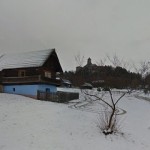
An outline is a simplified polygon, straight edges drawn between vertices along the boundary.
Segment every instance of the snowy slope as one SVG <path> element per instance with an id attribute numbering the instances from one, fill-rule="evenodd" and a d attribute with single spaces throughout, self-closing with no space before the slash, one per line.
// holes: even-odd
<path id="1" fill-rule="evenodd" d="M 0 150 L 101 150 L 150 150 L 150 145 L 149 141 L 150 137 L 150 104 L 149 102 L 137 99 L 131 96 L 124 97 L 120 105 L 120 107 L 124 109 L 128 112 L 122 116 L 123 121 L 122 130 L 125 134 L 123 136 L 119 135 L 115 135 L 106 137 L 100 133 L 96 123 L 97 122 L 98 114 L 92 111 L 86 112 L 87 107 L 97 109 L 94 103 L 87 105 L 81 109 L 82 110 L 69 107 L 73 103 L 67 104 L 62 104 L 40 101 L 35 100 L 21 96 L 5 94 L 0 94 Z"/>

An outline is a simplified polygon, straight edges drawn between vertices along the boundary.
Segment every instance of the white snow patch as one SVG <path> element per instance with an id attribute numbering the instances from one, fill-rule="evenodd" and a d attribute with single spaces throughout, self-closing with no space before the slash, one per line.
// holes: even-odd
<path id="1" fill-rule="evenodd" d="M 121 117 L 125 118 L 122 126 L 122 130 L 125 134 L 123 136 L 119 135 L 113 135 L 105 137 L 99 130 L 96 123 L 99 114 L 90 112 L 82 111 L 74 109 L 69 108 L 67 104 L 63 104 L 33 100 L 33 99 L 21 96 L 8 94 L 0 94 L 0 150 L 92 150 L 134 150 L 150 150 L 150 141 L 149 143 L 150 135 L 150 103 L 146 101 L 136 99 L 132 96 L 128 96 L 124 97 L 119 106 L 128 112 Z M 93 103 L 94 109 L 96 109 L 95 105 Z M 92 105 L 89 106 L 92 108 Z"/>

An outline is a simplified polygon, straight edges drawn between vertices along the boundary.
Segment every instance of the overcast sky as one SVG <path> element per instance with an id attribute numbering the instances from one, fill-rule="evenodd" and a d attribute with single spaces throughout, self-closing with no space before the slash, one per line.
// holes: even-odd
<path id="1" fill-rule="evenodd" d="M 31 51 L 52 48 L 56 48 L 63 70 L 74 70 L 76 65 L 74 57 L 79 53 L 87 58 L 91 56 L 93 64 L 107 54 L 112 55 L 115 53 L 120 57 L 129 60 L 137 61 L 144 60 L 149 60 L 150 52 L 150 0 L 0 0 L 0 49 L 1 53 L 21 51 Z"/>

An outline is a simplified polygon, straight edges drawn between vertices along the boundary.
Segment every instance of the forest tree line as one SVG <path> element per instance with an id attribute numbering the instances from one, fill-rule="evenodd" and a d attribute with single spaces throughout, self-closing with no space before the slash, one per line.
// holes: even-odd
<path id="1" fill-rule="evenodd" d="M 81 70 L 77 71 L 66 71 L 60 76 L 63 78 L 70 80 L 73 86 L 78 87 L 87 82 L 87 83 L 91 83 L 94 87 L 102 87 L 121 88 L 126 88 L 128 87 L 137 88 L 140 86 L 138 85 L 143 85 L 142 76 L 138 73 L 130 72 L 128 71 L 124 68 L 117 66 L 119 67 L 105 66 L 98 66 L 97 68 L 93 70 L 89 70 L 88 68 L 82 68 Z M 150 76 L 149 79 L 150 81 Z"/>
<path id="2" fill-rule="evenodd" d="M 90 83 L 95 87 L 106 87 L 122 89 L 125 88 L 131 88 L 135 89 L 140 88 L 150 87 L 150 75 L 148 71 L 150 67 L 150 63 L 147 61 L 141 61 L 138 69 L 134 64 L 134 69 L 136 71 L 130 71 L 127 66 L 130 64 L 126 64 L 128 63 L 122 59 L 120 59 L 115 54 L 113 57 L 107 56 L 107 58 L 111 63 L 113 65 L 105 65 L 105 61 L 103 60 L 100 61 L 100 64 L 96 65 L 89 62 L 83 67 L 84 57 L 79 55 L 78 54 L 75 58 L 76 61 L 79 69 L 75 71 L 65 71 L 62 75 L 61 73 L 61 78 L 67 79 L 71 81 L 72 85 L 76 87 L 80 87 L 85 83 Z"/>

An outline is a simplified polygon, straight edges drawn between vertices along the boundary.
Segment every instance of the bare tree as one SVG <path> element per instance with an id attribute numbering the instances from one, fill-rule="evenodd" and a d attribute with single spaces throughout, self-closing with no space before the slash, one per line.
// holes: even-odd
<path id="1" fill-rule="evenodd" d="M 132 65 L 136 73 L 138 73 L 142 75 L 143 78 L 149 70 L 150 66 L 150 62 L 148 61 L 140 61 L 138 66 L 136 66 L 134 62 Z"/>
<path id="2" fill-rule="evenodd" d="M 128 70 L 132 69 L 131 68 L 131 65 L 129 61 L 125 61 L 122 57 L 121 59 L 115 54 L 111 57 L 110 55 L 106 54 L 106 56 L 110 63 L 115 67 L 119 66 Z"/>
<path id="3" fill-rule="evenodd" d="M 105 135 L 111 134 L 117 132 L 118 123 L 117 119 L 118 105 L 118 104 L 123 97 L 128 93 L 131 93 L 131 90 L 127 90 L 126 92 L 121 93 L 119 97 L 115 99 L 113 96 L 112 89 L 111 91 L 110 87 L 108 91 L 110 99 L 111 100 L 105 99 L 105 95 L 102 91 L 97 93 L 97 92 L 92 93 L 85 90 L 86 91 L 83 91 L 85 95 L 86 95 L 90 98 L 89 99 L 95 100 L 99 100 L 102 104 L 105 109 L 104 113 L 103 113 L 101 118 L 100 119 L 99 127 Z"/>
<path id="4" fill-rule="evenodd" d="M 106 56 L 107 58 L 114 67 L 121 66 L 121 63 L 122 59 L 121 61 L 115 53 L 111 58 L 110 55 L 106 54 Z"/>
<path id="5" fill-rule="evenodd" d="M 82 67 L 84 62 L 84 56 L 80 56 L 82 55 L 79 53 L 75 56 L 75 61 L 77 64 L 77 66 Z"/>
<path id="6" fill-rule="evenodd" d="M 99 66 L 104 66 L 105 64 L 107 59 L 106 58 L 102 58 L 104 59 L 101 59 L 95 63 Z"/>

